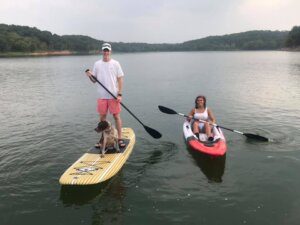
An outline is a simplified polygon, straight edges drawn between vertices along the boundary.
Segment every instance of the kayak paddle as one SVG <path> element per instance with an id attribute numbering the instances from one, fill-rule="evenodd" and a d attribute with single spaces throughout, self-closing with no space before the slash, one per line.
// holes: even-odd
<path id="1" fill-rule="evenodd" d="M 215 124 L 211 124 L 214 126 L 220 127 L 220 128 L 231 131 L 236 133 L 241 134 L 247 137 L 248 138 L 255 139 L 259 141 L 268 142 L 269 140 L 268 138 L 255 134 L 247 133 L 243 133 L 243 132 L 228 128 Z M 159 105 L 158 107 L 161 112 L 168 114 L 175 114 L 188 118 L 190 117 L 184 114 L 180 113 L 179 113 L 175 111 L 172 109 L 162 106 Z M 201 122 L 205 122 L 207 121 L 199 120 Z"/>
<path id="2" fill-rule="evenodd" d="M 153 138 L 158 139 L 162 137 L 162 135 L 157 131 L 156 130 L 145 125 L 128 109 L 122 102 L 119 103 L 136 119 L 144 128 Z M 100 85 L 115 99 L 117 99 L 117 97 L 113 94 L 100 82 L 98 80 L 95 76 L 92 75 L 92 79 L 93 79 Z M 88 69 L 84 72 L 88 72 L 90 70 Z"/>

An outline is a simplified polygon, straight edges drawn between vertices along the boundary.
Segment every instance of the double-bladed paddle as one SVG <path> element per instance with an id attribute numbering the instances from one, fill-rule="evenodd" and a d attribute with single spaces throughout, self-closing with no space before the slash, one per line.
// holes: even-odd
<path id="1" fill-rule="evenodd" d="M 157 139 L 161 138 L 162 135 L 157 131 L 156 130 L 145 125 L 126 107 L 121 101 L 120 103 L 123 107 L 124 108 L 141 124 L 147 132 L 149 134 L 154 138 Z M 115 99 L 117 99 L 117 97 L 112 93 L 100 82 L 98 80 L 95 76 L 91 75 L 92 79 L 93 79 L 100 85 Z M 88 72 L 90 70 L 88 69 L 84 72 Z"/>
<path id="2" fill-rule="evenodd" d="M 241 134 L 247 137 L 248 138 L 255 139 L 259 141 L 261 141 L 268 142 L 269 140 L 268 138 L 255 134 L 247 133 L 243 133 L 243 132 L 228 128 L 215 124 L 211 124 L 211 125 L 219 127 L 223 129 L 231 131 L 236 133 Z M 179 113 L 172 109 L 162 106 L 159 105 L 158 107 L 161 112 L 168 114 L 175 114 L 188 118 L 190 117 L 184 114 L 180 113 Z M 206 121 L 200 120 L 198 121 L 203 122 L 205 122 Z"/>

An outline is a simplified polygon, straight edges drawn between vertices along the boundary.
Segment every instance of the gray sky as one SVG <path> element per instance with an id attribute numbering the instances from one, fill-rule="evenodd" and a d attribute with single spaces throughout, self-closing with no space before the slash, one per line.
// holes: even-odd
<path id="1" fill-rule="evenodd" d="M 212 35 L 221 35 L 252 30 L 289 30 L 296 25 L 300 26 L 300 0 L 294 0 L 201 0 L 0 0 L 0 23 L 31 26 L 43 30 L 47 30 L 58 35 L 71 34 L 76 34 L 87 35 L 100 40 L 111 41 L 134 42 L 161 43 L 177 43 L 200 38 Z"/>

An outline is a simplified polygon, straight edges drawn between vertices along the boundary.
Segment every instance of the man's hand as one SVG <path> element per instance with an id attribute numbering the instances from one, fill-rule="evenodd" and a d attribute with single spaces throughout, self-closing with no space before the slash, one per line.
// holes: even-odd
<path id="1" fill-rule="evenodd" d="M 91 78 L 93 74 L 91 72 L 88 68 L 85 72 L 87 76 Z"/>
<path id="2" fill-rule="evenodd" d="M 117 101 L 120 102 L 122 101 L 122 96 L 118 95 L 117 96 Z"/>
<path id="3" fill-rule="evenodd" d="M 85 72 L 85 73 L 93 83 L 97 82 L 93 79 L 92 75 L 93 77 L 93 75 L 89 69 L 88 68 Z"/>

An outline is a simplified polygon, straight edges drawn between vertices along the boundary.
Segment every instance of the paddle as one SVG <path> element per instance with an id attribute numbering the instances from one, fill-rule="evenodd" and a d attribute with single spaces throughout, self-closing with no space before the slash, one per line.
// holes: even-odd
<path id="1" fill-rule="evenodd" d="M 243 133 L 243 132 L 228 128 L 215 124 L 211 124 L 214 126 L 220 127 L 220 128 L 231 131 L 236 133 L 241 134 L 247 137 L 248 138 L 255 139 L 259 141 L 261 141 L 268 142 L 269 140 L 268 138 L 255 134 L 247 133 Z M 190 117 L 184 114 L 180 113 L 179 113 L 175 111 L 172 109 L 162 106 L 159 105 L 158 107 L 161 112 L 168 114 L 175 114 L 188 118 Z M 201 122 L 205 122 L 207 121 L 199 120 Z"/>
<path id="2" fill-rule="evenodd" d="M 157 131 L 156 130 L 145 125 L 126 107 L 122 102 L 119 103 L 136 119 L 144 128 L 148 133 L 149 134 L 154 138 L 157 139 L 161 138 L 162 135 Z M 92 79 L 93 79 L 100 85 L 115 99 L 117 99 L 117 97 L 108 90 L 102 83 L 98 81 L 96 77 L 92 75 Z M 84 72 L 88 72 L 90 70 L 88 69 Z"/>

